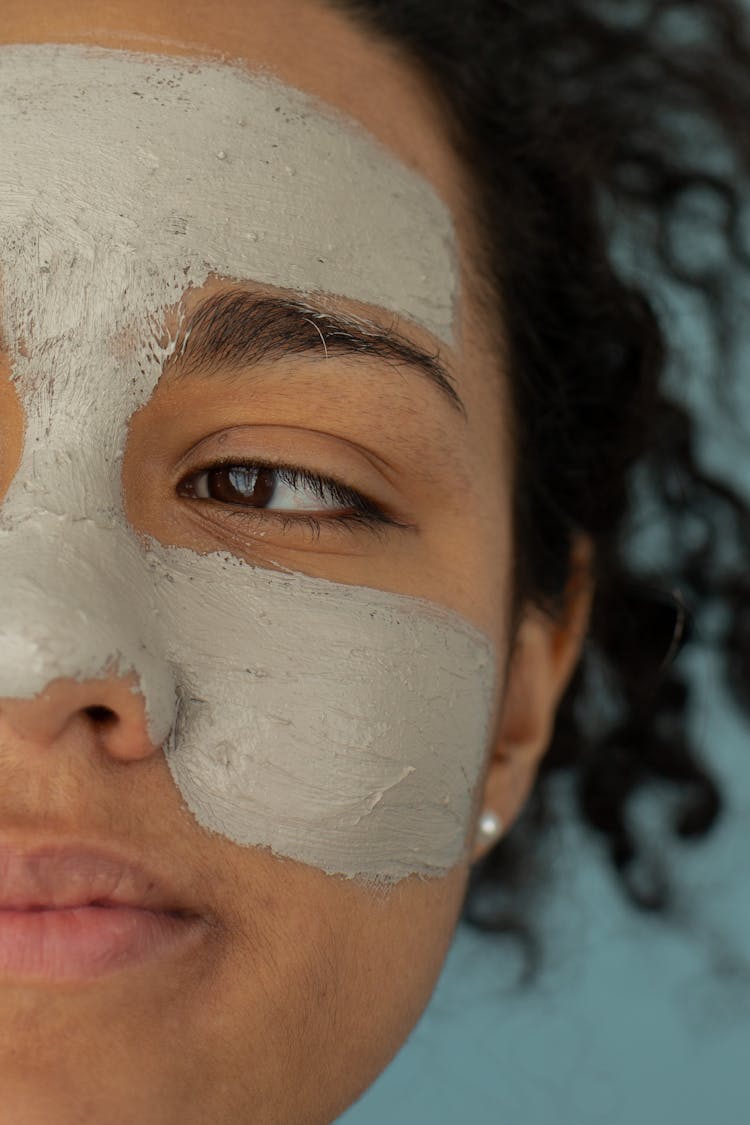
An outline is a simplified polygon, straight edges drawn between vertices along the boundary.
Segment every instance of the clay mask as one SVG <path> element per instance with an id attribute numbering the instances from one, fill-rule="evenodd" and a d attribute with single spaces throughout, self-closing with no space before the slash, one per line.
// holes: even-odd
<path id="1" fill-rule="evenodd" d="M 137 536 L 125 517 L 120 473 L 130 417 L 151 398 L 172 345 L 158 345 L 166 311 L 211 275 L 344 296 L 395 311 L 450 342 L 456 289 L 455 242 L 449 213 L 431 187 L 358 127 L 299 92 L 231 65 L 75 46 L 39 45 L 0 48 L 0 256 L 4 334 L 27 421 L 23 459 L 0 510 L 0 697 L 31 699 L 59 676 L 80 680 L 132 672 L 145 701 L 151 739 L 162 747 L 176 785 L 199 824 L 242 845 L 263 846 L 332 874 L 386 885 L 412 874 L 443 875 L 462 857 L 491 724 L 497 669 L 490 640 L 461 616 L 426 600 L 259 567 L 226 553 L 202 554 Z"/>

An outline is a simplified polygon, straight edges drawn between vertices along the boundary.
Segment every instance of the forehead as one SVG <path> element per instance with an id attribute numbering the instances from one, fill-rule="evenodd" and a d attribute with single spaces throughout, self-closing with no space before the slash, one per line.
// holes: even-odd
<path id="1" fill-rule="evenodd" d="M 34 255 L 41 271 L 62 252 L 86 258 L 109 246 L 127 276 L 127 262 L 153 263 L 155 273 L 182 271 L 184 283 L 201 284 L 210 272 L 310 292 L 336 294 L 401 314 L 450 345 L 457 299 L 457 246 L 450 213 L 431 185 L 353 121 L 281 82 L 227 64 L 76 45 L 0 46 L 0 143 L 4 164 L 0 185 L 0 234 L 6 247 L 2 269 L 13 265 L 6 252 L 11 245 L 27 261 Z"/>

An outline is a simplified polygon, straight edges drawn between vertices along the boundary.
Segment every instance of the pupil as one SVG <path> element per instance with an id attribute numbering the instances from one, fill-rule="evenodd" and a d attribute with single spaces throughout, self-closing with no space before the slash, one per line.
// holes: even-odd
<path id="1" fill-rule="evenodd" d="M 267 470 L 256 471 L 243 468 L 214 470 L 210 475 L 209 489 L 221 502 L 259 506 L 266 506 L 275 488 L 274 472 Z"/>

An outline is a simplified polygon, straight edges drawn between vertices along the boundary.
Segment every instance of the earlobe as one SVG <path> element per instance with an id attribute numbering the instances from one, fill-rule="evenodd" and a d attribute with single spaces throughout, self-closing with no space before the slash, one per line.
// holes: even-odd
<path id="1" fill-rule="evenodd" d="M 551 741 L 558 707 L 579 661 L 588 627 L 594 590 L 590 574 L 592 549 L 589 540 L 577 541 L 573 556 L 571 576 L 566 591 L 566 611 L 562 621 L 554 621 L 535 607 L 531 607 L 521 622 L 510 659 L 506 689 L 496 737 L 495 751 L 489 764 L 480 812 L 492 810 L 501 818 L 507 832 L 520 813 L 532 790 L 543 757 Z M 475 851 L 474 861 L 488 849 L 480 844 Z"/>

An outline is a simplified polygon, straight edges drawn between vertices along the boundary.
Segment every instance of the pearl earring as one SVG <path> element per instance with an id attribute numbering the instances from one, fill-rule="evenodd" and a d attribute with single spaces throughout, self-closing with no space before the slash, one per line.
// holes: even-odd
<path id="1" fill-rule="evenodd" d="M 483 812 L 478 825 L 476 841 L 478 843 L 493 845 L 502 837 L 504 829 L 502 820 L 498 814 L 491 810 L 487 810 Z"/>

